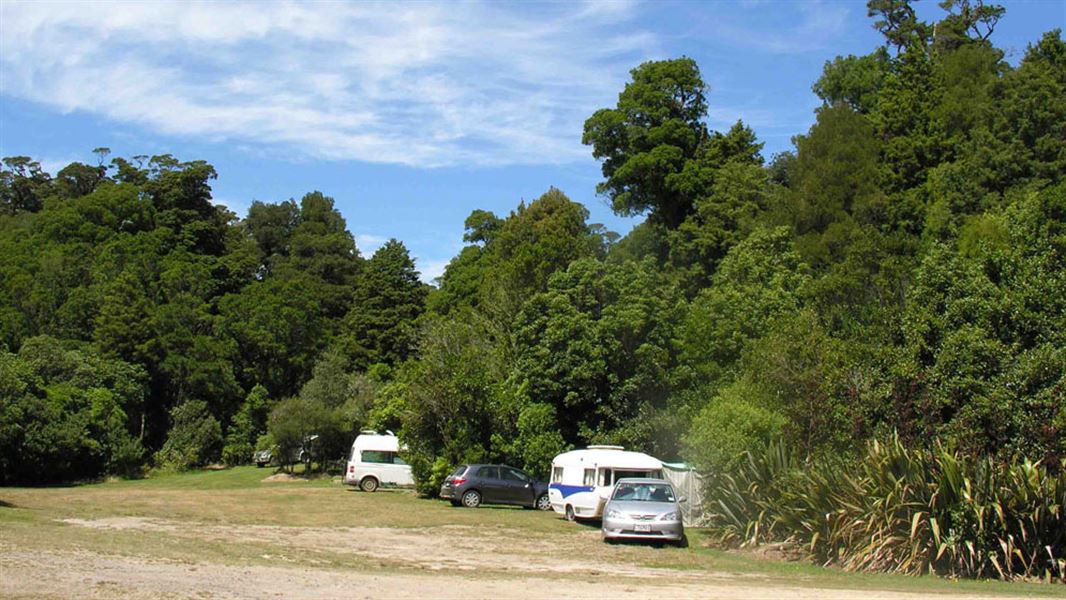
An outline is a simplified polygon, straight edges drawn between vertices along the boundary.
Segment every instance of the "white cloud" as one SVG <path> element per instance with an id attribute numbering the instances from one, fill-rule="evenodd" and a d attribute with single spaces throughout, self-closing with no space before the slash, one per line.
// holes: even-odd
<path id="1" fill-rule="evenodd" d="M 707 23 L 711 37 L 730 46 L 748 48 L 773 54 L 791 54 L 824 50 L 848 25 L 848 18 L 852 7 L 846 3 L 813 0 L 805 2 L 775 2 L 777 10 L 769 12 L 777 22 L 769 22 L 763 19 L 737 21 L 718 14 Z M 747 10 L 766 11 L 762 2 L 746 2 L 741 5 Z"/>
<path id="2" fill-rule="evenodd" d="M 65 157 L 52 157 L 34 158 L 40 165 L 42 170 L 52 176 L 56 176 L 58 172 L 72 163 L 77 162 L 93 165 L 98 164 L 94 161 L 82 156 L 69 156 Z M 7 156 L 6 151 L 1 154 Z"/>
<path id="3" fill-rule="evenodd" d="M 443 275 L 443 274 L 451 259 L 428 260 L 424 260 L 420 258 L 416 258 L 416 265 L 420 274 L 420 280 L 425 283 L 435 285 L 435 280 Z"/>
<path id="4" fill-rule="evenodd" d="M 560 163 L 588 157 L 576 134 L 590 111 L 611 102 L 635 62 L 656 51 L 656 38 L 633 25 L 635 11 L 628 2 L 569 4 L 440 3 L 152 2 L 34 3 L 5 0 L 0 7 L 0 93 L 48 105 L 65 112 L 82 111 L 165 134 L 276 149 L 315 159 L 352 160 L 420 166 Z"/>
<path id="5" fill-rule="evenodd" d="M 355 239 L 357 248 L 362 256 L 368 258 L 378 250 L 383 245 L 387 242 L 389 238 L 382 236 L 371 234 L 361 233 L 357 233 L 353 236 Z"/>

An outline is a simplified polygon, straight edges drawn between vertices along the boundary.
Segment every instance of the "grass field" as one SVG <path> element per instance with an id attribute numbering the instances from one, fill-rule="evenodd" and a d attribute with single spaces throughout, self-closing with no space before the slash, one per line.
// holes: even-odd
<path id="1" fill-rule="evenodd" d="M 804 564 L 768 560 L 707 548 L 701 531 L 689 530 L 689 548 L 602 545 L 597 527 L 565 522 L 553 513 L 500 507 L 462 509 L 402 491 L 355 492 L 330 479 L 262 482 L 272 471 L 247 467 L 220 471 L 157 475 L 147 479 L 65 487 L 0 489 L 0 596 L 63 597 L 72 595 L 125 597 L 136 591 L 141 597 L 240 595 L 245 588 L 228 584 L 232 568 L 256 578 L 247 595 L 270 589 L 330 597 L 345 588 L 306 588 L 307 582 L 357 576 L 359 586 L 375 582 L 367 596 L 433 589 L 434 582 L 458 586 L 471 579 L 495 581 L 504 596 L 537 597 L 527 584 L 549 574 L 553 581 L 572 582 L 576 596 L 605 590 L 596 583 L 608 579 L 638 598 L 645 586 L 667 581 L 706 596 L 750 595 L 751 590 L 807 590 L 813 598 L 829 595 L 874 597 L 948 595 L 977 596 L 1066 597 L 1066 588 L 1039 584 L 963 581 L 851 573 Z"/>

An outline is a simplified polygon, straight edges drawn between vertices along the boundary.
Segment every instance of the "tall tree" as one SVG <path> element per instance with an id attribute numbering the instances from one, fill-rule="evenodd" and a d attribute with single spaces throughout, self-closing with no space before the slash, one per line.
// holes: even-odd
<path id="1" fill-rule="evenodd" d="M 344 319 L 344 338 L 356 365 L 363 368 L 374 363 L 399 364 L 412 354 L 415 342 L 415 321 L 424 309 L 427 287 L 419 281 L 418 272 L 405 246 L 395 239 L 389 239 L 364 265 L 357 280 L 350 309 Z"/>
<path id="2" fill-rule="evenodd" d="M 593 147 L 593 156 L 603 162 L 602 169 L 605 180 L 597 185 L 597 191 L 610 199 L 615 213 L 626 215 L 640 214 L 648 210 L 650 219 L 672 227 L 678 226 L 692 210 L 692 198 L 680 192 L 671 177 L 682 172 L 688 162 L 695 158 L 698 149 L 708 134 L 703 121 L 707 112 L 705 86 L 695 61 L 688 57 L 671 60 L 646 62 L 631 71 L 632 80 L 619 95 L 616 107 L 597 110 L 585 123 L 582 142 Z"/>

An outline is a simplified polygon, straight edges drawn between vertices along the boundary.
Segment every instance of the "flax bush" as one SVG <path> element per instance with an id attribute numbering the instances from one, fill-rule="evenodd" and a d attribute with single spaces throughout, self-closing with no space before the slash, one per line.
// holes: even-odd
<path id="1" fill-rule="evenodd" d="M 938 446 L 931 450 L 908 448 L 895 436 L 886 441 L 872 441 L 857 460 L 826 459 L 804 464 L 782 442 L 774 443 L 757 452 L 745 452 L 735 470 L 712 477 L 707 488 L 714 523 L 726 544 L 750 545 L 768 542 L 788 542 L 802 547 L 812 560 L 854 571 L 864 570 L 912 574 L 933 573 L 955 577 L 1034 578 L 1065 583 L 1066 574 L 1066 460 L 1052 467 L 1026 460 L 1004 465 L 989 459 L 971 459 Z"/>

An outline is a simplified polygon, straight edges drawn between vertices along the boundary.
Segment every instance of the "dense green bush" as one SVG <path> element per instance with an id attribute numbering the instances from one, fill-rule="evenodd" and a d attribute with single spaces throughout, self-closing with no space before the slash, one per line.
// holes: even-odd
<path id="1" fill-rule="evenodd" d="M 767 401 L 752 401 L 766 394 L 748 380 L 741 380 L 727 387 L 713 397 L 694 419 L 686 435 L 685 442 L 686 454 L 701 471 L 709 473 L 730 472 L 735 466 L 745 449 L 760 447 L 781 436 L 786 420 L 784 416 L 766 407 Z"/>
<path id="2" fill-rule="evenodd" d="M 885 442 L 873 441 L 855 462 L 833 458 L 802 464 L 783 443 L 772 443 L 759 452 L 747 452 L 732 472 L 709 473 L 707 505 L 712 509 L 712 525 L 720 530 L 723 541 L 748 545 L 772 541 L 788 541 L 805 550 L 811 559 L 823 564 L 836 564 L 846 569 L 1004 578 L 1033 577 L 1066 583 L 1066 464 L 1046 465 L 1025 461 L 1004 465 L 989 459 L 972 459 L 939 446 L 932 450 L 909 449 L 895 436 Z"/>
<path id="3" fill-rule="evenodd" d="M 191 400 L 174 408 L 171 412 L 172 425 L 167 439 L 162 448 L 156 453 L 155 460 L 157 466 L 167 469 L 187 469 L 193 467 L 203 466 L 220 459 L 223 442 L 221 427 L 218 421 L 210 414 L 206 403 L 199 400 Z"/>
<path id="4" fill-rule="evenodd" d="M 140 410 L 144 372 L 124 362 L 103 358 L 83 344 L 73 343 L 64 344 L 53 338 L 39 337 L 27 340 L 17 355 L 0 350 L 0 483 L 86 479 L 106 474 L 134 474 L 142 462 L 144 450 L 139 440 L 129 433 L 129 411 Z"/>
<path id="5" fill-rule="evenodd" d="M 230 465 L 247 464 L 251 462 L 257 440 L 266 430 L 267 420 L 271 405 L 267 390 L 262 386 L 256 385 L 245 399 L 239 412 L 235 416 L 225 439 L 225 444 L 222 451 L 222 459 L 225 464 Z"/>

